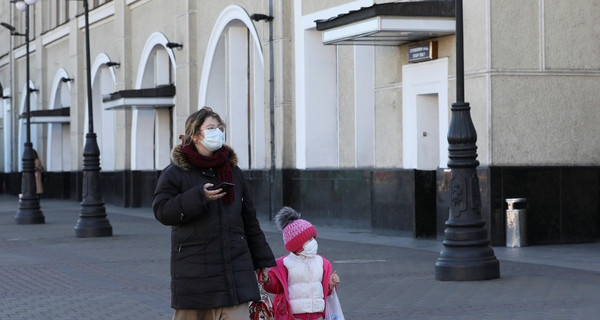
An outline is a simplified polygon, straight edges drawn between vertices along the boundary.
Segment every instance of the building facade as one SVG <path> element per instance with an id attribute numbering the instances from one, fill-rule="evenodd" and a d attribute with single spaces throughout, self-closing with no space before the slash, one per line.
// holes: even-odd
<path id="1" fill-rule="evenodd" d="M 207 104 L 222 115 L 227 124 L 227 143 L 235 149 L 250 182 L 259 214 L 267 216 L 282 205 L 291 205 L 315 222 L 441 239 L 449 207 L 448 132 L 450 105 L 456 100 L 456 54 L 453 1 L 293 0 L 227 1 L 115 0 L 90 2 L 91 69 L 94 131 L 99 139 L 104 201 L 121 206 L 150 206 L 157 177 L 169 161 L 170 149 L 179 142 L 187 116 Z M 561 0 L 464 0 L 465 98 L 471 105 L 471 113 L 476 130 L 483 214 L 494 246 L 504 244 L 505 198 L 523 197 L 528 199 L 527 226 L 531 244 L 593 241 L 600 235 L 600 142 L 595 137 L 600 80 L 599 37 L 600 0 L 586 0 L 575 6 Z M 83 5 L 80 1 L 42 0 L 30 7 L 30 43 L 32 142 L 49 172 L 45 197 L 81 199 L 83 145 L 88 126 Z M 0 84 L 2 91 L 0 162 L 3 192 L 18 195 L 25 124 L 21 116 L 25 110 L 26 66 L 24 38 L 0 29 Z M 0 2 L 0 20 L 24 31 L 24 15 L 6 1 Z M 410 49 L 427 45 L 432 55 L 414 60 Z"/>

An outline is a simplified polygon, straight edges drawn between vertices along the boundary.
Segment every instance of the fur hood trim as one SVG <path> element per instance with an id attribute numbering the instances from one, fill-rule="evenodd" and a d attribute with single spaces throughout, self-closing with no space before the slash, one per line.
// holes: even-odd
<path id="1" fill-rule="evenodd" d="M 185 154 L 181 149 L 181 145 L 179 144 L 172 149 L 171 156 L 171 162 L 176 166 L 186 171 L 190 171 L 195 170 L 196 167 L 190 162 Z M 233 168 L 238 164 L 238 159 L 236 154 L 232 148 L 226 145 L 222 145 L 227 148 L 229 152 L 229 160 Z"/>

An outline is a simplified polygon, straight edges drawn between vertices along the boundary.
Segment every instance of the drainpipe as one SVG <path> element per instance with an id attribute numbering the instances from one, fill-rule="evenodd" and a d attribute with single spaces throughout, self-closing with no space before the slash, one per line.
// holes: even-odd
<path id="1" fill-rule="evenodd" d="M 269 195 L 270 209 L 269 216 L 272 221 L 274 214 L 274 199 L 275 201 L 274 193 L 276 189 L 274 187 L 275 163 L 275 135 L 274 100 L 274 62 L 273 54 L 274 56 L 273 37 L 273 0 L 269 0 L 269 15 L 261 14 L 252 14 L 250 18 L 255 21 L 265 21 L 269 23 L 269 83 L 270 127 L 270 137 L 271 159 L 271 163 L 269 173 Z"/>
<path id="2" fill-rule="evenodd" d="M 276 163 L 275 160 L 275 129 L 274 106 L 274 62 L 273 31 L 273 0 L 269 0 L 269 15 L 271 18 L 269 21 L 269 56 L 270 64 L 269 69 L 269 84 L 270 88 L 269 92 L 270 96 L 270 136 L 271 158 L 271 165 L 269 173 L 270 212 L 270 219 L 273 220 L 275 209 L 274 199 L 275 201 L 274 192 L 275 191 L 274 184 L 274 179 Z"/>
<path id="3" fill-rule="evenodd" d="M 13 141 L 15 140 L 18 141 L 18 131 L 16 119 L 18 112 L 16 102 L 17 90 L 15 80 L 14 53 L 14 37 L 10 36 L 9 48 L 10 76 L 11 95 L 10 98 L 11 107 L 10 118 L 10 134 Z M 12 143 L 11 145 L 9 157 L 10 157 L 10 168 L 6 168 L 8 172 L 18 172 L 18 143 Z M 14 25 L 14 6 L 10 5 L 9 8 L 9 21 L 10 25 Z"/>

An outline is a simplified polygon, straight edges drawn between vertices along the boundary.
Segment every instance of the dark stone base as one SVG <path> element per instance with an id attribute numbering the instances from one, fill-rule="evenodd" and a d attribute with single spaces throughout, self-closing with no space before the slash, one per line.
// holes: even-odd
<path id="1" fill-rule="evenodd" d="M 436 229 L 435 220 L 435 171 L 401 170 L 391 171 L 379 170 L 372 172 L 372 178 L 371 225 L 373 229 L 382 231 L 387 230 L 409 231 L 416 238 L 434 237 Z"/>
<path id="2" fill-rule="evenodd" d="M 273 186 L 269 185 L 269 170 L 250 170 L 245 173 L 259 216 L 269 217 L 285 205 L 293 207 L 301 212 L 305 218 L 315 223 L 356 228 L 370 228 L 377 232 L 403 235 L 408 233 L 414 237 L 436 237 L 441 241 L 449 211 L 449 171 L 442 169 L 435 171 L 423 171 L 402 169 L 388 170 L 334 169 L 312 170 L 285 169 L 276 171 Z M 505 246 L 506 198 L 526 198 L 528 206 L 526 216 L 529 245 L 591 242 L 600 239 L 600 167 L 479 167 L 477 171 L 481 190 L 482 214 L 493 246 Z M 156 171 L 122 171 L 118 172 L 101 172 L 104 199 L 106 203 L 127 207 L 151 207 L 154 190 L 160 173 Z M 48 172 L 40 203 L 43 208 L 43 198 L 57 198 L 81 201 L 81 195 L 83 176 L 82 172 Z M 20 192 L 20 173 L 0 173 L 0 192 L 17 196 Z M 271 186 L 274 196 L 271 200 Z"/>
<path id="3" fill-rule="evenodd" d="M 507 205 L 505 200 L 509 198 L 527 198 L 526 227 L 529 245 L 580 243 L 600 240 L 600 167 L 481 167 L 477 170 L 480 183 L 482 202 L 482 216 L 489 231 L 491 244 L 495 246 L 506 246 L 505 226 Z M 450 173 L 445 170 L 437 170 L 437 210 L 438 240 L 443 240 L 444 224 L 448 217 L 449 207 L 449 195 L 448 184 Z"/>
<path id="4" fill-rule="evenodd" d="M 12 172 L 10 173 L 0 173 L 0 192 L 4 194 L 15 195 L 15 196 L 21 193 L 21 173 L 17 172 Z"/>
<path id="5" fill-rule="evenodd" d="M 490 198 L 493 218 L 492 229 L 492 243 L 496 245 L 505 245 L 504 222 L 506 218 L 505 211 L 507 207 L 505 199 L 510 198 L 526 198 L 528 207 L 526 215 L 528 240 L 530 244 L 554 244 L 591 242 L 600 238 L 600 167 L 506 167 L 496 168 L 492 167 L 490 171 L 490 187 L 493 191 Z"/>
<path id="6" fill-rule="evenodd" d="M 266 219 L 272 219 L 272 218 L 282 206 L 282 196 L 283 192 L 282 181 L 282 174 L 280 170 L 274 172 L 273 180 L 273 184 L 270 183 L 270 170 L 250 170 L 244 172 L 244 176 L 251 191 L 255 208 L 259 217 Z M 271 197 L 271 192 L 273 193 Z"/>
<path id="7" fill-rule="evenodd" d="M 409 234 L 414 237 L 433 237 L 436 233 L 436 200 L 435 171 L 423 171 L 398 169 L 390 170 L 306 170 L 287 169 L 275 171 L 273 184 L 270 183 L 269 170 L 245 170 L 245 176 L 252 193 L 255 206 L 260 217 L 270 218 L 284 205 L 293 207 L 302 213 L 304 217 L 313 223 L 373 230 L 384 234 Z M 160 172 L 146 171 L 102 172 L 101 181 L 105 203 L 126 207 L 151 207 L 153 195 Z M 60 173 L 49 173 L 45 187 L 48 191 L 42 197 L 74 199 L 81 201 L 82 172 Z M 16 172 L 11 178 L 20 177 Z"/>
<path id="8" fill-rule="evenodd" d="M 430 237 L 435 235 L 435 171 L 399 170 L 297 170 L 289 169 L 283 171 L 283 204 L 293 207 L 302 213 L 304 218 L 314 223 L 357 228 L 371 228 L 378 232 L 397 234 L 409 232 L 414 237 Z"/>

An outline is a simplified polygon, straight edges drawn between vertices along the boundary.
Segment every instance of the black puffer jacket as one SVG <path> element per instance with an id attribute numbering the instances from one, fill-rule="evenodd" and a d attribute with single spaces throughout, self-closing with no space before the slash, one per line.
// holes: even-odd
<path id="1" fill-rule="evenodd" d="M 210 168 L 199 168 L 190 163 L 178 145 L 173 150 L 171 156 L 172 163 L 164 169 L 158 181 L 154 197 L 153 208 L 156 219 L 163 224 L 172 226 L 171 241 L 171 273 L 172 309 L 204 309 L 231 306 L 241 303 L 260 299 L 255 273 L 255 269 L 274 266 L 275 262 L 273 254 L 259 225 L 251 196 L 241 170 L 236 164 L 238 159 L 233 151 L 229 148 L 235 186 L 235 202 L 225 207 L 222 199 L 208 202 L 203 191 L 203 185 L 207 183 L 217 184 L 216 171 Z"/>

